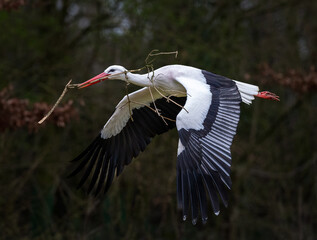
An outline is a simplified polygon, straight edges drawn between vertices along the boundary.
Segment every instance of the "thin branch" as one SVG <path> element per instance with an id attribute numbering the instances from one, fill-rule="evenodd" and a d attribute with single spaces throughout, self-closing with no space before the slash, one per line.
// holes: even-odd
<path id="1" fill-rule="evenodd" d="M 51 109 L 38 123 L 38 124 L 42 124 L 51 114 L 57 106 L 61 101 L 68 90 L 69 89 L 74 88 L 78 88 L 78 84 L 71 84 L 72 80 L 70 80 L 66 85 L 62 93 L 54 105 Z"/>
<path id="2" fill-rule="evenodd" d="M 166 97 L 164 94 L 159 91 L 157 87 L 153 84 L 154 89 L 164 98 L 169 102 L 170 101 L 176 105 L 183 109 L 188 113 L 189 113 L 187 109 L 183 106 L 174 101 L 175 100 L 170 99 L 170 96 Z"/>
<path id="3" fill-rule="evenodd" d="M 161 117 L 165 124 L 168 125 L 164 118 L 164 116 L 163 118 L 159 111 L 155 103 L 155 102 L 152 92 L 151 88 L 150 87 L 148 88 L 152 99 L 152 101 L 156 111 L 155 112 L 159 115 L 157 116 Z"/>
<path id="4" fill-rule="evenodd" d="M 159 50 L 157 49 L 155 49 L 150 52 L 145 60 L 145 63 L 148 65 L 152 64 L 156 59 L 157 58 L 155 58 L 151 60 L 150 59 L 149 61 L 150 57 L 162 55 L 175 55 L 175 57 L 176 59 L 178 55 L 178 51 L 168 52 L 159 52 Z"/>
<path id="5" fill-rule="evenodd" d="M 153 82 L 154 76 L 154 68 L 152 64 L 146 66 L 148 71 L 148 77 L 149 81 L 153 84 L 154 87 L 154 80 Z M 160 113 L 155 103 L 155 102 L 151 88 L 150 86 L 149 89 L 148 87 L 152 100 L 153 104 L 155 108 L 156 112 L 162 119 L 166 125 L 168 125 L 164 118 Z M 151 53 L 150 53 L 145 61 L 146 62 L 148 62 L 148 58 L 154 50 L 152 50 Z M 152 73 L 151 79 L 150 77 L 149 74 L 150 76 L 150 70 Z M 152 62 L 154 62 L 153 60 Z"/>
<path id="6" fill-rule="evenodd" d="M 142 69 L 147 69 L 149 81 L 153 84 L 153 88 L 164 98 L 169 102 L 170 101 L 183 109 L 188 113 L 188 112 L 184 107 L 173 100 L 169 97 L 165 96 L 155 85 L 155 79 L 153 62 L 157 59 L 149 59 L 154 56 L 165 55 L 169 55 L 174 54 L 176 59 L 179 51 L 169 52 L 159 52 L 159 50 L 152 50 L 148 55 L 145 60 L 146 65 L 138 69 L 131 70 L 127 70 L 123 72 L 118 73 L 111 75 L 114 76 L 119 75 L 124 73 L 126 81 L 126 94 L 128 102 L 129 108 L 130 119 L 133 121 L 131 105 L 131 102 L 128 91 L 128 85 L 129 83 L 127 75 L 128 72 L 138 72 L 144 70 Z M 71 84 L 72 80 L 67 83 L 62 93 L 54 105 L 51 109 L 37 124 L 42 124 L 51 114 L 64 97 L 68 89 L 75 88 L 79 89 L 93 84 L 102 81 L 108 77 L 104 77 L 95 80 L 91 82 L 87 85 L 79 84 Z M 153 109 L 159 117 L 161 117 L 165 124 L 168 125 L 165 119 L 172 121 L 176 121 L 163 116 L 162 116 L 160 112 L 155 103 L 155 100 L 150 86 L 149 90 L 155 110 Z M 150 76 L 151 72 L 153 74 Z M 143 105 L 149 107 L 145 104 Z"/>
<path id="7" fill-rule="evenodd" d="M 157 113 L 157 110 L 156 110 L 148 105 L 144 103 L 135 101 L 129 101 L 132 103 L 138 104 L 148 108 L 154 112 Z M 162 115 L 159 116 L 170 121 L 175 122 L 176 122 L 176 120 L 166 117 Z M 128 102 L 124 104 L 120 109 L 123 108 L 127 103 L 128 105 Z"/>
<path id="8" fill-rule="evenodd" d="M 145 60 L 145 66 L 138 69 L 133 70 L 129 70 L 125 72 L 125 76 L 127 84 L 128 84 L 127 72 L 138 72 L 144 69 L 147 69 L 148 78 L 149 80 L 152 84 L 154 89 L 164 98 L 169 102 L 170 101 L 183 109 L 188 113 L 188 112 L 184 107 L 163 94 L 157 88 L 154 83 L 155 79 L 154 71 L 154 67 L 153 64 L 156 59 L 157 58 L 149 59 L 154 56 L 165 55 L 171 55 L 171 54 L 175 55 L 176 59 L 178 55 L 178 51 L 168 52 L 158 52 L 160 51 L 156 49 L 151 51 L 148 55 Z M 162 118 L 166 125 L 168 125 L 166 121 L 165 122 L 166 117 L 162 116 L 157 107 L 155 103 L 155 100 L 152 92 L 151 87 L 149 87 L 149 91 L 151 96 L 153 105 L 158 116 Z M 128 101 L 129 107 L 130 117 L 132 117 L 132 114 L 130 108 L 130 101 L 128 93 L 127 94 Z M 153 74 L 150 76 L 151 72 Z"/>

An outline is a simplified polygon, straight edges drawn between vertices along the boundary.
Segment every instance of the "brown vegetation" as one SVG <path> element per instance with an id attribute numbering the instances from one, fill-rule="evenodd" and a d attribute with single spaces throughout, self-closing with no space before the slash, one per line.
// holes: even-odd
<path id="1" fill-rule="evenodd" d="M 13 10 L 17 9 L 25 4 L 25 0 L 0 0 L 0 10 L 4 9 L 5 10 L 10 11 L 8 10 Z"/>
<path id="2" fill-rule="evenodd" d="M 258 1 L 234 0 L 151 1 L 145 0 L 99 0 L 83 1 L 55 0 L 9 1 L 3 0 L 0 6 L 0 89 L 1 93 L 0 134 L 0 239 L 88 239 L 144 239 L 148 240 L 165 239 L 211 239 L 247 240 L 286 239 L 291 240 L 316 239 L 317 233 L 317 150 L 316 73 L 317 51 L 317 1 L 278 0 Z M 93 198 L 76 189 L 77 179 L 66 179 L 71 170 L 68 163 L 89 145 L 110 116 L 116 105 L 126 93 L 124 83 L 105 81 L 95 86 L 68 94 L 75 104 L 69 102 L 57 109 L 44 125 L 37 129 L 37 122 L 51 107 L 64 84 L 56 79 L 76 79 L 76 83 L 84 81 L 104 70 L 108 65 L 119 64 L 132 70 L 144 66 L 144 59 L 153 48 L 162 51 L 179 51 L 178 58 L 160 56 L 155 62 L 155 68 L 169 64 L 181 64 L 193 66 L 235 79 L 258 85 L 262 91 L 268 90 L 280 96 L 281 102 L 275 102 L 256 98 L 250 106 L 242 105 L 240 121 L 232 146 L 232 188 L 229 194 L 229 208 L 222 207 L 219 216 L 209 215 L 208 225 L 202 226 L 200 220 L 195 228 L 190 221 L 183 222 L 176 206 L 176 171 L 177 131 L 172 131 L 154 138 L 145 150 L 115 180 L 106 196 Z M 53 97 L 51 104 L 35 102 Z M 85 101 L 78 111 L 79 121 L 74 121 L 77 115 L 76 106 Z M 138 89 L 130 84 L 129 91 Z M 242 79 L 245 72 L 250 76 L 246 79 Z M 14 85 L 14 90 L 7 89 L 10 84 Z"/>
<path id="3" fill-rule="evenodd" d="M 4 132 L 7 128 L 12 130 L 23 127 L 27 128 L 31 133 L 37 130 L 39 126 L 38 121 L 50 110 L 52 106 L 44 102 L 36 102 L 31 105 L 27 99 L 23 99 L 15 98 L 11 96 L 13 89 L 12 86 L 5 88 L 0 91 L 0 132 Z M 48 120 L 48 122 L 52 123 L 59 127 L 65 127 L 68 122 L 72 119 L 77 116 L 77 111 L 72 107 L 74 101 L 70 100 L 62 106 L 56 108 L 52 115 Z"/>
<path id="4" fill-rule="evenodd" d="M 274 83 L 280 84 L 282 86 L 287 87 L 291 89 L 295 92 L 303 94 L 310 92 L 311 93 L 317 91 L 317 69 L 313 66 L 310 67 L 308 73 L 301 70 L 297 70 L 293 69 L 289 70 L 284 73 L 277 72 L 271 68 L 268 64 L 260 64 L 258 78 L 263 84 Z"/>

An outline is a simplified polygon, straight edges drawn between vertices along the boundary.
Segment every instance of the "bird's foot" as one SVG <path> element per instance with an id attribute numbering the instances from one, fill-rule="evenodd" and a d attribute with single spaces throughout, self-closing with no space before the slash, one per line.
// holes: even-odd
<path id="1" fill-rule="evenodd" d="M 268 91 L 264 91 L 260 92 L 256 95 L 254 96 L 257 97 L 265 99 L 275 100 L 276 101 L 280 101 L 279 96 L 278 96 L 275 94 Z"/>

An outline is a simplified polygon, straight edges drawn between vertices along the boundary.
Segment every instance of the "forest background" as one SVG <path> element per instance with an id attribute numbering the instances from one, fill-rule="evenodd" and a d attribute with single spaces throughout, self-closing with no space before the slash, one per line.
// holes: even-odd
<path id="1" fill-rule="evenodd" d="M 0 225 L 1 239 L 259 239 L 317 239 L 317 94 L 317 20 L 317 1 L 298 0 L 172 0 L 153 1 L 145 0 L 87 0 L 0 0 L 0 9 Z M 154 64 L 155 68 L 174 63 L 194 66 L 235 79 L 259 85 L 262 90 L 270 90 L 280 96 L 281 102 L 265 101 L 257 98 L 251 106 L 243 105 L 237 133 L 232 146 L 232 183 L 228 209 L 222 206 L 220 216 L 214 216 L 211 211 L 207 225 L 198 224 L 194 227 L 190 221 L 182 222 L 176 203 L 176 165 L 177 131 L 171 131 L 155 138 L 145 151 L 126 168 L 121 176 L 115 180 L 107 195 L 95 198 L 76 188 L 77 179 L 66 179 L 72 165 L 68 163 L 92 141 L 125 93 L 125 83 L 110 81 L 79 91 L 70 91 L 60 106 L 45 124 L 38 126 L 37 122 L 53 104 L 68 81 L 82 82 L 101 72 L 109 65 L 119 64 L 131 69 L 142 67 L 147 54 L 154 49 L 165 51 L 179 51 L 178 58 L 171 56 L 160 56 Z M 130 92 L 138 88 L 129 85 Z"/>

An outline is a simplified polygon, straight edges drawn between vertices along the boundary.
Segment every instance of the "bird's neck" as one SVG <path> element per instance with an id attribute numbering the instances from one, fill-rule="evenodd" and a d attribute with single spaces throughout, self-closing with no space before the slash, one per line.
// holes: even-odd
<path id="1" fill-rule="evenodd" d="M 150 80 L 148 76 L 148 74 L 136 74 L 129 72 L 126 75 L 127 79 L 125 79 L 129 82 L 138 86 L 144 87 L 151 86 L 151 84 Z"/>

